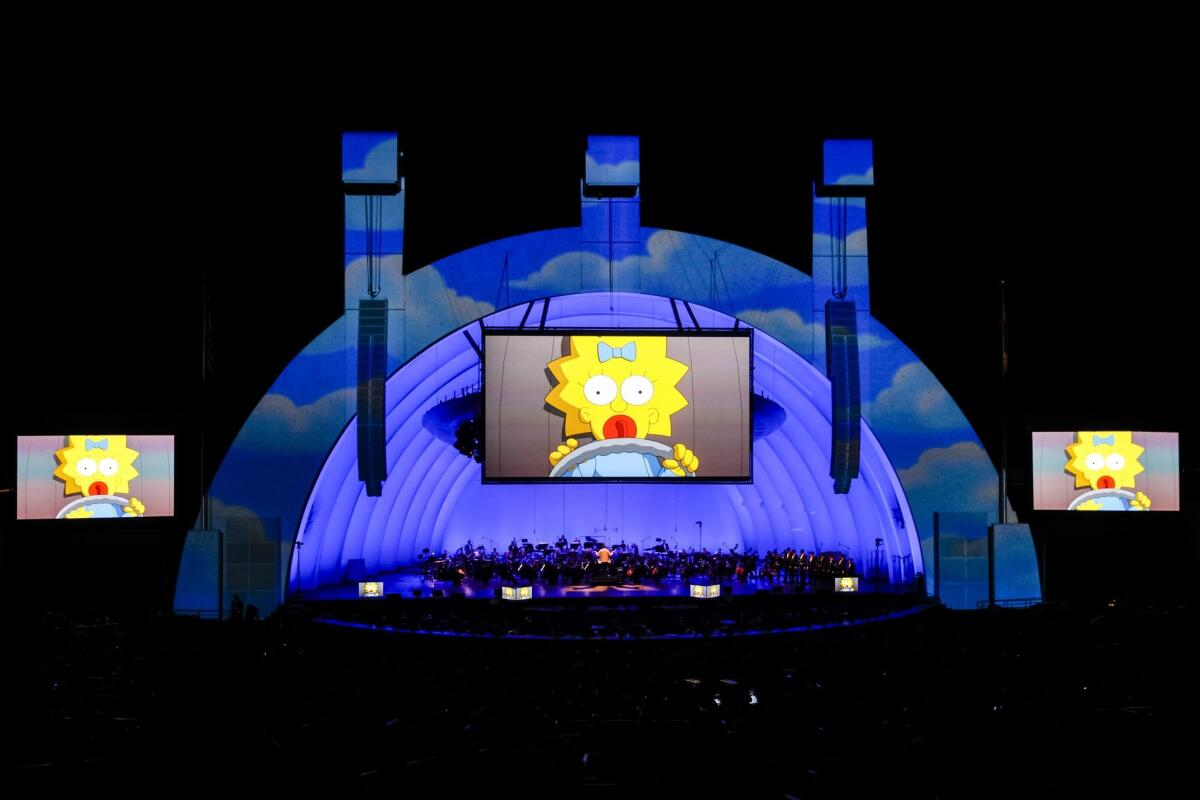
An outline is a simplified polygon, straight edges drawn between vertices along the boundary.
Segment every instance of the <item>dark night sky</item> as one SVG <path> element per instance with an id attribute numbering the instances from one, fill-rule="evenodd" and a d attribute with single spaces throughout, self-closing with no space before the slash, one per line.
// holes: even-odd
<path id="1" fill-rule="evenodd" d="M 882 91 L 853 105 L 797 100 L 815 89 L 776 81 L 747 91 L 686 89 L 670 100 L 547 102 L 538 86 L 476 87 L 475 100 L 431 92 L 390 104 L 215 93 L 164 110 L 128 99 L 89 113 L 61 113 L 23 125 L 13 140 L 16 199 L 25 203 L 15 230 L 19 256 L 7 269 L 21 276 L 7 298 L 13 400 L 9 435 L 99 426 L 179 435 L 181 529 L 197 507 L 199 421 L 206 416 L 211 455 L 222 455 L 245 417 L 288 360 L 341 312 L 340 130 L 398 128 L 407 160 L 406 262 L 412 266 L 500 236 L 576 223 L 584 135 L 590 132 L 630 132 L 642 135 L 643 224 L 713 235 L 807 269 L 810 252 L 808 188 L 821 135 L 874 136 L 878 190 L 869 207 L 873 313 L 914 349 L 957 399 L 995 459 L 998 441 L 999 279 L 1008 279 L 1011 371 L 1009 437 L 1015 480 L 1027 470 L 1028 428 L 1119 427 L 1184 431 L 1184 464 L 1192 425 L 1184 395 L 1191 339 L 1183 252 L 1185 165 L 1174 112 L 1133 92 L 994 89 L 965 101 L 957 92 Z M 200 386 L 201 273 L 208 275 L 215 373 L 207 390 Z M 1028 506 L 1027 487 L 1013 486 L 1017 510 Z M 12 463 L 5 463 L 0 484 L 13 486 Z M 11 494 L 0 515 L 12 519 Z"/>

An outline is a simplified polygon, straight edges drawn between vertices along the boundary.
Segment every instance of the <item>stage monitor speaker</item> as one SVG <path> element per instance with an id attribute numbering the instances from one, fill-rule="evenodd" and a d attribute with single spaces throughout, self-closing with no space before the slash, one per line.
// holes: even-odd
<path id="1" fill-rule="evenodd" d="M 377 497 L 381 495 L 382 483 L 386 477 L 385 441 L 385 387 L 386 381 L 388 304 L 387 300 L 361 299 L 359 305 L 357 414 L 358 464 L 360 481 L 366 484 L 368 496 Z"/>
<path id="2" fill-rule="evenodd" d="M 532 599 L 533 595 L 533 591 L 532 586 L 512 585 L 504 585 L 498 591 L 501 599 L 514 601 Z"/>
<path id="3" fill-rule="evenodd" d="M 835 493 L 841 494 L 848 493 L 851 481 L 859 476 L 859 462 L 861 427 L 860 376 L 855 302 L 831 300 L 826 302 L 826 349 L 827 373 L 831 382 L 833 419 L 830 475 L 834 480 Z"/>

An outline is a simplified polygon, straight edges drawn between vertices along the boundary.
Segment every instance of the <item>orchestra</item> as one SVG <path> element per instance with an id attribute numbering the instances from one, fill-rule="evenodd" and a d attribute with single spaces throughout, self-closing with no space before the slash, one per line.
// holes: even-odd
<path id="1" fill-rule="evenodd" d="M 792 549 L 770 550 L 760 557 L 755 550 L 739 553 L 737 544 L 727 552 L 722 547 L 716 550 L 671 548 L 663 543 L 641 552 L 636 544 L 617 543 L 610 546 L 591 538 L 569 541 L 563 534 L 552 544 L 512 540 L 504 551 L 474 545 L 470 540 L 452 553 L 422 553 L 422 574 L 427 580 L 486 584 L 497 578 L 505 583 L 557 585 L 576 585 L 595 582 L 658 583 L 664 580 L 704 578 L 721 581 L 757 582 L 769 585 L 789 584 L 806 589 L 828 588 L 835 578 L 857 575 L 854 560 L 839 552 L 815 553 Z"/>

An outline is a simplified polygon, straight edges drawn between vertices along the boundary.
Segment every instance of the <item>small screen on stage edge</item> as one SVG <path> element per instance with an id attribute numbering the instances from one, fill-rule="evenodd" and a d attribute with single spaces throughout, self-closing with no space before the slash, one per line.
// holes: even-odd
<path id="1" fill-rule="evenodd" d="M 484 338 L 484 400 L 483 443 L 485 481 L 672 481 L 676 480 L 749 481 L 751 458 L 750 331 L 667 333 L 660 331 L 593 330 L 488 332 Z"/>
<path id="2" fill-rule="evenodd" d="M 17 440 L 17 519 L 92 519 L 174 515 L 174 435 L 90 434 L 76 435 L 20 436 Z"/>
<path id="3" fill-rule="evenodd" d="M 1033 433 L 1034 510 L 1109 511 L 1179 511 L 1180 503 L 1178 434 L 1172 432 L 1105 431 L 1037 432 Z"/>

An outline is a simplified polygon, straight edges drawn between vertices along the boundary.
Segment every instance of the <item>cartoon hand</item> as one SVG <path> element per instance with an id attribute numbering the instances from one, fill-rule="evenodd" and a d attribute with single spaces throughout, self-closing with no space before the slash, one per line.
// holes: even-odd
<path id="1" fill-rule="evenodd" d="M 143 503 L 136 498 L 131 497 L 128 505 L 124 506 L 123 510 L 126 516 L 143 516 L 145 511 L 145 507 Z"/>
<path id="2" fill-rule="evenodd" d="M 673 458 L 662 460 L 663 466 L 669 469 L 677 476 L 686 476 L 687 472 L 693 473 L 697 471 L 700 463 L 698 457 L 682 443 L 677 443 L 673 449 Z"/>
<path id="3" fill-rule="evenodd" d="M 93 516 L 93 512 L 89 509 L 85 507 L 81 507 L 72 511 L 65 515 L 65 518 L 71 519 L 72 518 L 89 518 Z"/>
<path id="4" fill-rule="evenodd" d="M 554 451 L 550 453 L 548 457 L 551 464 L 555 465 L 565 456 L 574 450 L 578 445 L 578 441 L 573 438 L 568 438 L 565 444 L 561 445 Z"/>
<path id="5" fill-rule="evenodd" d="M 1090 499 L 1076 506 L 1076 510 L 1081 511 L 1097 511 L 1101 510 L 1101 506 L 1095 499 Z"/>
<path id="6" fill-rule="evenodd" d="M 1130 504 L 1132 509 L 1148 511 L 1150 508 L 1151 502 L 1147 495 L 1140 491 L 1138 491 L 1134 500 L 1132 500 Z"/>

